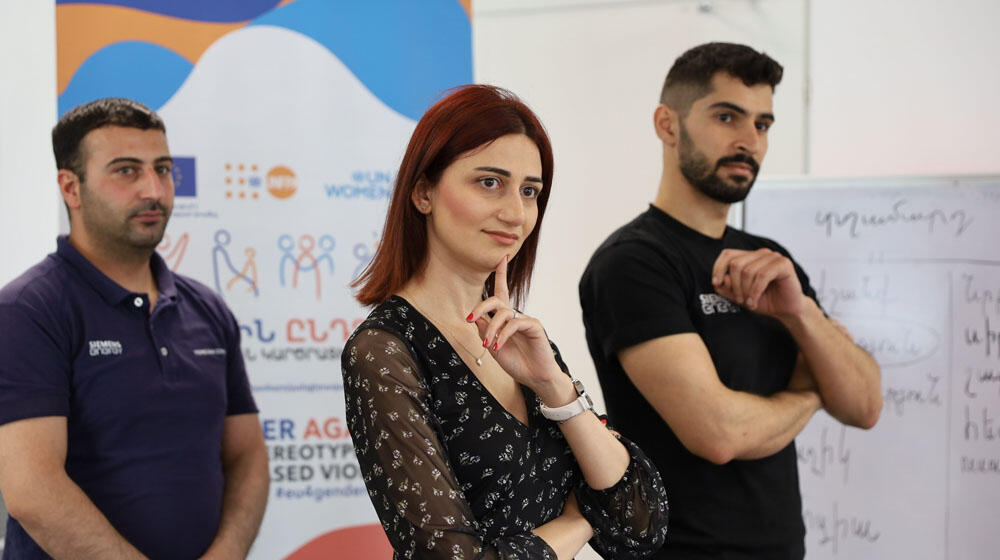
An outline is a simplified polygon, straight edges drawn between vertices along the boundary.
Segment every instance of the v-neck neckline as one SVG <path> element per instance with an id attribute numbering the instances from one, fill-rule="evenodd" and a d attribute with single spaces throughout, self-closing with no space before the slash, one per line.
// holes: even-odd
<path id="1" fill-rule="evenodd" d="M 534 428 L 532 420 L 534 408 L 532 404 L 535 398 L 534 393 L 527 387 L 520 383 L 517 384 L 524 399 L 527 416 L 527 423 L 523 422 L 500 402 L 467 363 L 445 335 L 431 319 L 419 311 L 417 307 L 400 295 L 393 294 L 389 299 L 396 299 L 415 313 L 427 323 L 436 335 L 447 345 L 449 350 L 457 357 L 465 371 L 473 378 L 480 388 L 494 404 L 504 411 L 520 428 L 529 432 Z"/>

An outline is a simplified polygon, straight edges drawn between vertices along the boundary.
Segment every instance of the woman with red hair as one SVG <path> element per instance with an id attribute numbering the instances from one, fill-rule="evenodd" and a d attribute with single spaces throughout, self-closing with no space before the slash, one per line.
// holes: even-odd
<path id="1" fill-rule="evenodd" d="M 431 108 L 418 123 L 403 157 L 378 253 L 357 282 L 359 302 L 376 307 L 348 341 L 342 354 L 347 419 L 367 488 L 397 558 L 571 559 L 587 541 L 605 558 L 640 558 L 662 546 L 666 534 L 667 500 L 658 473 L 637 447 L 608 430 L 593 410 L 581 383 L 573 379 L 538 321 L 515 310 L 525 297 L 533 268 L 539 232 L 552 185 L 553 164 L 550 141 L 536 116 L 510 92 L 492 86 L 472 85 L 458 88 Z"/>

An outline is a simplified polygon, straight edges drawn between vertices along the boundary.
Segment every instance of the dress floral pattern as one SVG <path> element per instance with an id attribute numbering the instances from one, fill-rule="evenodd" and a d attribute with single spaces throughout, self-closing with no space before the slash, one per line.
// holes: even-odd
<path id="1" fill-rule="evenodd" d="M 632 459 L 622 479 L 611 488 L 598 491 L 588 487 L 557 424 L 544 418 L 539 411 L 540 400 L 523 385 L 529 416 L 527 426 L 506 411 L 478 379 L 434 325 L 400 297 L 394 296 L 375 309 L 347 342 L 342 358 L 348 423 L 369 495 L 395 552 L 394 558 L 545 560 L 557 558 L 552 549 L 531 530 L 560 515 L 569 491 L 575 491 L 581 512 L 596 530 L 590 545 L 605 558 L 643 558 L 661 547 L 667 534 L 668 502 L 658 472 L 634 444 L 621 438 Z M 553 345 L 560 368 L 567 370 Z"/>

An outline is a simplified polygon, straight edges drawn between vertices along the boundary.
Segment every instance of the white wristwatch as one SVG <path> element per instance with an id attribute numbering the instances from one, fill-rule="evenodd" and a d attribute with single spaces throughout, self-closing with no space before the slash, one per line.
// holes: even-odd
<path id="1" fill-rule="evenodd" d="M 582 382 L 577 379 L 573 379 L 572 383 L 579 397 L 567 405 L 552 408 L 540 403 L 540 412 L 547 419 L 562 423 L 584 412 L 593 410 L 593 403 L 591 398 L 586 391 Z"/>

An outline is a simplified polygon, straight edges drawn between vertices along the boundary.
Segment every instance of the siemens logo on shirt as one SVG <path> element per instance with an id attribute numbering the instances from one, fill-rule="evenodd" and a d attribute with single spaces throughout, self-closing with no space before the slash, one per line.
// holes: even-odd
<path id="1" fill-rule="evenodd" d="M 120 341 L 112 340 L 91 340 L 89 343 L 89 356 L 110 355 L 121 355 L 123 351 L 123 347 Z"/>
<path id="2" fill-rule="evenodd" d="M 206 356 L 225 355 L 227 351 L 223 348 L 199 348 L 192 351 L 197 356 Z"/>

